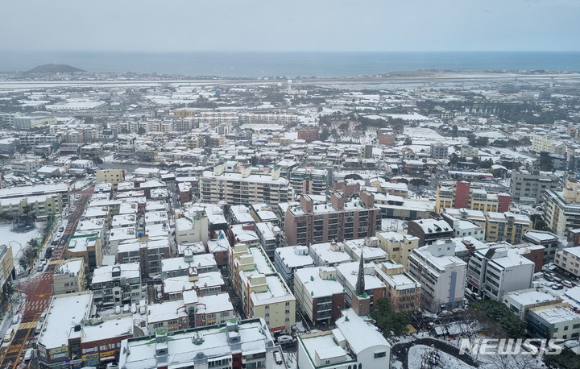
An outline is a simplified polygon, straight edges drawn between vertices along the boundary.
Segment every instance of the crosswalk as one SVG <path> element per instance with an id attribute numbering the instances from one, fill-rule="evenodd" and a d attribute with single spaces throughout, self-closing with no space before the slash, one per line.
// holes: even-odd
<path id="1" fill-rule="evenodd" d="M 31 321 L 33 322 L 22 323 L 20 324 L 19 329 L 19 330 L 24 329 L 31 329 L 35 328 L 38 322 L 39 321 Z"/>
<path id="2" fill-rule="evenodd" d="M 41 300 L 36 300 L 27 302 L 26 310 L 29 311 L 42 311 L 47 308 L 49 304 L 49 300 L 48 299 L 45 299 Z"/>

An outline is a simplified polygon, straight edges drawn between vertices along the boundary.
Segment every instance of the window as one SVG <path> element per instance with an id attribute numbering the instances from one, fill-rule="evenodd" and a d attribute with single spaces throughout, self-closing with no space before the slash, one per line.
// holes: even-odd
<path id="1" fill-rule="evenodd" d="M 567 331 L 569 327 L 567 326 L 565 326 L 564 329 L 564 331 Z"/>
<path id="2" fill-rule="evenodd" d="M 375 352 L 374 355 L 375 360 L 377 358 L 387 357 L 386 356 L 386 352 Z"/>

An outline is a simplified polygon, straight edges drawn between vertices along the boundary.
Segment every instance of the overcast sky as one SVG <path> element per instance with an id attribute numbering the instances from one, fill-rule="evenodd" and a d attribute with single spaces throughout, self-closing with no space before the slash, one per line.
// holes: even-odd
<path id="1" fill-rule="evenodd" d="M 288 0 L 98 0 L 1 0 L 0 5 L 0 50 L 117 51 L 373 51 L 516 51 L 536 50 L 557 51 L 580 51 L 580 0 Z"/>

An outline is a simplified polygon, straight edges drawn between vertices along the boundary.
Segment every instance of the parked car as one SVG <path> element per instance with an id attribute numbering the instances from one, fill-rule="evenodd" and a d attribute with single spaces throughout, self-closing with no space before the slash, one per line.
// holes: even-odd
<path id="1" fill-rule="evenodd" d="M 277 338 L 277 342 L 280 344 L 285 344 L 293 342 L 293 337 L 288 335 L 282 335 Z"/>
<path id="2" fill-rule="evenodd" d="M 563 289 L 563 286 L 559 284 L 556 283 L 554 284 L 550 287 L 554 290 L 559 290 Z"/>
<path id="3" fill-rule="evenodd" d="M 564 280 L 560 283 L 566 287 L 571 288 L 575 286 L 571 283 L 571 282 L 567 280 Z"/>
<path id="4" fill-rule="evenodd" d="M 4 338 L 4 342 L 9 342 L 11 341 L 14 334 L 14 328 L 10 327 L 5 334 Z"/>
<path id="5" fill-rule="evenodd" d="M 276 351 L 275 353 L 274 351 L 274 357 L 276 364 L 281 364 L 283 363 L 282 356 L 280 353 L 281 352 Z"/>
<path id="6" fill-rule="evenodd" d="M 24 358 L 24 361 L 27 362 L 31 360 L 33 358 L 34 350 L 33 348 L 30 348 L 26 350 Z"/>

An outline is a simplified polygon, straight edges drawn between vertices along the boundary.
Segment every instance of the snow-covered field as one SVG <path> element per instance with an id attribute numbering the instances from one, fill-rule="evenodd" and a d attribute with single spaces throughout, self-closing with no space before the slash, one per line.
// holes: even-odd
<path id="1" fill-rule="evenodd" d="M 37 223 L 37 228 L 24 233 L 16 233 L 11 230 L 12 226 L 8 224 L 0 225 L 0 239 L 4 240 L 3 243 L 8 245 L 12 247 L 13 258 L 14 260 L 14 265 L 18 274 L 22 271 L 18 261 L 21 255 L 22 249 L 28 242 L 32 238 L 40 238 L 40 231 L 45 223 Z"/>
<path id="2" fill-rule="evenodd" d="M 408 368 L 421 368 L 422 359 L 424 354 L 431 352 L 433 349 L 430 347 L 422 345 L 417 345 L 410 348 L 408 354 Z M 458 359 L 439 350 L 436 351 L 440 356 L 441 368 L 463 368 L 467 369 L 473 367 Z"/>

